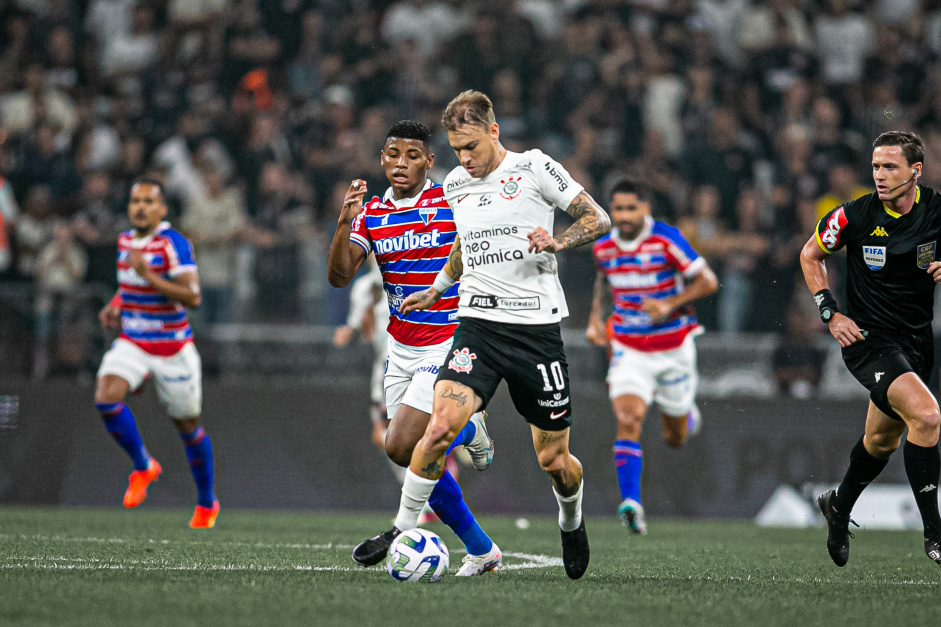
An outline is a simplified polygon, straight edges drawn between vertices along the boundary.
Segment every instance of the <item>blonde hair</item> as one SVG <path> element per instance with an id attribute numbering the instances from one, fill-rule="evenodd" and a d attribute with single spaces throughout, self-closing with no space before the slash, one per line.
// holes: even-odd
<path id="1" fill-rule="evenodd" d="M 486 94 L 473 90 L 467 90 L 455 97 L 447 106 L 442 114 L 441 123 L 447 131 L 454 131 L 465 125 L 481 126 L 487 128 L 495 122 L 492 102 Z"/>

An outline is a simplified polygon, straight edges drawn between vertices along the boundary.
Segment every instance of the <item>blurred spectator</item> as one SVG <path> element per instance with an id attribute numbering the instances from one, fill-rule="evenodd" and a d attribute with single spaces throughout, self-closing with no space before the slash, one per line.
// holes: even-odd
<path id="1" fill-rule="evenodd" d="M 719 329 L 724 332 L 745 332 L 752 310 L 755 289 L 754 285 L 760 267 L 767 264 L 764 258 L 770 247 L 768 237 L 763 233 L 759 223 L 758 197 L 754 190 L 744 189 L 739 196 L 737 204 L 737 230 L 724 245 L 726 249 L 720 279 L 723 289 L 719 294 Z"/>
<path id="2" fill-rule="evenodd" d="M 40 123 L 36 129 L 34 134 L 25 144 L 23 169 L 22 174 L 27 187 L 45 186 L 57 204 L 57 210 L 62 211 L 62 204 L 71 200 L 71 196 L 79 189 L 81 182 L 73 160 L 70 155 L 58 149 L 55 128 L 47 123 Z"/>
<path id="3" fill-rule="evenodd" d="M 435 53 L 440 42 L 453 35 L 463 26 L 448 7 L 444 3 L 431 0 L 398 0 L 387 9 L 380 25 L 380 31 L 385 42 L 394 46 L 410 40 L 417 43 L 419 52 L 427 57 Z"/>
<path id="4" fill-rule="evenodd" d="M 837 206 L 851 201 L 873 192 L 874 190 L 859 183 L 856 174 L 856 170 L 851 164 L 836 164 L 830 168 L 828 175 L 828 185 L 827 192 L 817 201 L 816 208 L 817 220 L 822 219 L 825 214 Z"/>
<path id="5" fill-rule="evenodd" d="M 0 275 L 10 268 L 13 258 L 12 236 L 19 214 L 19 209 L 10 184 L 0 175 Z"/>
<path id="6" fill-rule="evenodd" d="M 102 73 L 108 76 L 133 73 L 138 72 L 157 60 L 157 39 L 153 23 L 154 19 L 153 10 L 146 4 L 136 4 L 132 10 L 131 32 L 117 34 L 105 43 L 102 56 L 101 67 Z"/>
<path id="7" fill-rule="evenodd" d="M 11 135 L 27 132 L 37 123 L 48 122 L 69 135 L 78 123 L 74 104 L 70 97 L 55 87 L 47 87 L 44 67 L 40 64 L 32 63 L 24 71 L 23 88 L 19 91 L 0 96 L 0 122 Z"/>
<path id="8" fill-rule="evenodd" d="M 58 221 L 53 226 L 53 239 L 39 253 L 35 266 L 36 290 L 34 306 L 35 320 L 35 343 L 33 369 L 33 378 L 39 380 L 44 379 L 50 368 L 50 348 L 49 343 L 53 336 L 58 336 L 58 354 L 60 361 L 75 371 L 80 367 L 82 358 L 81 347 L 81 336 L 76 327 L 81 313 L 79 309 L 81 298 L 80 288 L 87 268 L 87 258 L 82 248 L 74 240 L 68 222 Z"/>
<path id="9" fill-rule="evenodd" d="M 255 2 L 248 0 L 239 0 L 234 7 L 232 24 L 226 30 L 224 36 L 224 48 L 222 72 L 222 85 L 232 91 L 240 80 L 251 70 L 269 67 L 281 53 L 281 44 L 277 37 L 268 31 L 263 23 L 262 16 Z"/>
<path id="10" fill-rule="evenodd" d="M 117 255 L 117 240 L 120 233 L 131 228 L 121 198 L 116 194 L 107 171 L 95 170 L 87 173 L 83 178 L 82 189 L 78 203 L 78 209 L 73 218 L 72 229 L 86 248 L 88 256 L 87 280 L 103 284 L 116 289 L 115 263 Z"/>
<path id="11" fill-rule="evenodd" d="M 231 322 L 235 281 L 237 244 L 247 235 L 247 214 L 241 190 L 233 186 L 227 186 L 224 175 L 211 165 L 205 165 L 201 171 L 205 195 L 189 199 L 184 208 L 181 225 L 194 244 L 198 264 L 202 302 L 195 315 L 199 322 L 210 324 Z"/>
<path id="12" fill-rule="evenodd" d="M 38 255 L 52 238 L 53 220 L 51 213 L 51 194 L 47 186 L 34 186 L 28 190 L 24 206 L 25 212 L 16 223 L 15 237 L 17 270 L 22 277 L 32 279 L 35 275 Z"/>
<path id="13" fill-rule="evenodd" d="M 772 364 L 773 372 L 780 394 L 800 399 L 807 399 L 814 395 L 819 388 L 822 378 L 826 351 L 816 346 L 818 323 L 797 305 L 787 309 L 786 323 L 778 344 L 772 355 Z"/>
<path id="14" fill-rule="evenodd" d="M 817 16 L 814 25 L 818 48 L 821 58 L 823 78 L 828 85 L 840 86 L 856 83 L 863 78 L 863 61 L 873 51 L 875 44 L 874 34 L 867 18 L 863 15 L 850 11 L 846 0 L 826 0 L 825 12 Z"/>
<path id="15" fill-rule="evenodd" d="M 739 38 L 739 34 L 742 30 L 742 23 L 748 4 L 747 0 L 697 0 L 696 4 L 698 13 L 705 27 L 711 35 L 717 49 L 725 62 L 733 66 L 738 66 L 742 59 Z"/>

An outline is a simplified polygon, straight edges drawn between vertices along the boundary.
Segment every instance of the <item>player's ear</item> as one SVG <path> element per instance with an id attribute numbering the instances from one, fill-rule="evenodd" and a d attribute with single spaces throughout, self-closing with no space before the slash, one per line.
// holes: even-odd
<path id="1" fill-rule="evenodd" d="M 494 141 L 499 141 L 499 124 L 495 122 L 490 125 L 489 133 L 491 137 Z"/>
<path id="2" fill-rule="evenodd" d="M 428 153 L 428 157 L 426 165 L 426 170 L 429 170 L 434 167 L 435 157 L 434 153 L 429 152 Z"/>

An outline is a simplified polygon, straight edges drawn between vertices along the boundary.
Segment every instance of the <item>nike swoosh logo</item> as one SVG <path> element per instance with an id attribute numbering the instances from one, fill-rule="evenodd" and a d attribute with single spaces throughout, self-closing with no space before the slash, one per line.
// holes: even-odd
<path id="1" fill-rule="evenodd" d="M 550 419 L 554 420 L 562 417 L 566 414 L 568 410 L 561 411 L 558 415 L 554 413 L 550 413 Z"/>
<path id="2" fill-rule="evenodd" d="M 465 195 L 458 197 L 456 201 L 458 203 L 462 202 L 465 199 L 469 196 L 469 194 L 465 194 Z"/>

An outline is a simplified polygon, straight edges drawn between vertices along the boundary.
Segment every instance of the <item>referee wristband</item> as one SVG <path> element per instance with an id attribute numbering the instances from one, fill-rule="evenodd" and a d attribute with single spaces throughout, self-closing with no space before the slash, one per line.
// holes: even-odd
<path id="1" fill-rule="evenodd" d="M 825 288 L 814 294 L 814 300 L 818 307 L 820 318 L 825 324 L 829 324 L 835 314 L 839 312 L 837 302 L 830 290 Z"/>
<path id="2" fill-rule="evenodd" d="M 456 281 L 442 269 L 437 275 L 431 287 L 438 292 L 439 296 L 444 294 L 448 289 L 456 283 Z"/>

